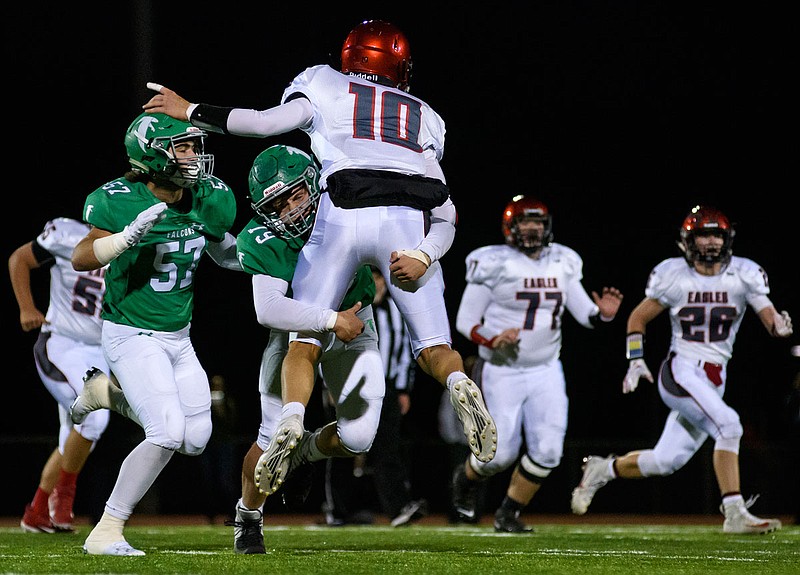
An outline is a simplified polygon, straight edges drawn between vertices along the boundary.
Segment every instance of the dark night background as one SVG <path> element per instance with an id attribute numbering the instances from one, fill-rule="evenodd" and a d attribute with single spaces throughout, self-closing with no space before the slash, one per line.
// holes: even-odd
<path id="1" fill-rule="evenodd" d="M 144 83 L 155 80 L 193 101 L 262 109 L 278 104 L 283 89 L 304 67 L 325 62 L 336 66 L 346 32 L 363 19 L 380 18 L 395 22 L 409 36 L 414 64 L 412 93 L 430 103 L 448 126 L 443 166 L 459 215 L 457 239 L 443 261 L 452 324 L 464 284 L 464 257 L 478 246 L 501 242 L 500 222 L 503 206 L 519 192 L 540 197 L 553 212 L 555 239 L 577 250 L 584 260 L 584 286 L 590 291 L 614 284 L 626 295 L 616 322 L 594 333 L 565 318 L 563 352 L 571 409 L 564 461 L 531 505 L 531 511 L 569 512 L 569 492 L 579 479 L 581 456 L 649 447 L 656 443 L 666 412 L 653 385 L 642 383 L 635 394 L 623 396 L 625 320 L 642 296 L 649 269 L 664 258 L 675 256 L 678 226 L 692 205 L 705 202 L 720 207 L 737 225 L 734 253 L 754 259 L 769 272 L 773 302 L 799 320 L 795 192 L 791 192 L 796 158 L 785 134 L 796 118 L 789 88 L 796 64 L 790 57 L 795 28 L 787 10 L 768 5 L 615 1 L 583 2 L 531 2 L 523 9 L 498 1 L 476 10 L 448 3 L 404 4 L 402 10 L 377 9 L 376 3 L 334 5 L 321 11 L 291 3 L 254 3 L 247 9 L 160 2 L 131 2 L 98 13 L 74 4 L 36 9 L 14 5 L 6 22 L 6 161 L 13 232 L 3 239 L 5 257 L 38 234 L 47 220 L 60 216 L 79 217 L 86 194 L 127 170 L 123 134 L 150 95 Z M 746 431 L 742 444 L 743 491 L 763 493 L 756 512 L 795 513 L 798 454 L 784 405 L 800 360 L 789 355 L 798 338 L 770 339 L 751 309 L 742 324 L 730 366 L 726 399 L 740 414 Z M 257 372 L 267 333 L 254 319 L 249 276 L 221 270 L 208 259 L 198 277 L 192 340 L 209 374 L 223 374 L 240 411 L 233 430 L 245 450 L 258 426 Z M 8 401 L 0 422 L 0 447 L 5 461 L 17 461 L 12 488 L 4 490 L 0 514 L 21 514 L 57 435 L 56 405 L 38 378 L 31 355 L 36 333 L 22 333 L 9 281 L 3 282 Z M 716 512 L 717 498 L 708 443 L 686 468 L 669 478 L 614 484 L 595 503 L 597 511 Z M 448 479 L 436 427 L 437 383 L 422 377 L 407 422 L 413 446 L 415 491 L 443 510 Z M 282 142 L 309 150 L 307 135 L 296 132 L 265 140 L 211 135 L 207 148 L 216 155 L 215 173 L 232 187 L 240 201 L 234 234 L 250 219 L 246 176 L 253 158 L 266 146 Z M 136 428 L 116 416 L 80 478 L 76 512 L 93 513 L 109 494 L 120 461 L 140 437 Z M 177 455 L 137 511 L 204 512 L 210 503 L 195 481 L 199 463 Z M 648 331 L 647 359 L 654 373 L 668 348 L 669 324 L 665 313 Z M 34 276 L 40 308 L 46 308 L 48 274 Z M 455 347 L 466 356 L 475 350 L 453 327 Z M 238 478 L 239 454 L 232 473 Z"/>

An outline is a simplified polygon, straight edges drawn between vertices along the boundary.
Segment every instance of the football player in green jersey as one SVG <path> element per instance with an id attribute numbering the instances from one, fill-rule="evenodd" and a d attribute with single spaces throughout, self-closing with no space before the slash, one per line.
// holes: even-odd
<path id="1" fill-rule="evenodd" d="M 262 358 L 259 386 L 262 416 L 257 439 L 245 456 L 242 467 L 242 496 L 236 506 L 234 546 L 236 552 L 245 554 L 264 553 L 262 508 L 267 496 L 256 484 L 256 464 L 268 445 L 281 415 L 281 366 L 288 347 L 290 332 L 306 329 L 330 333 L 319 366 L 336 401 L 338 419 L 312 432 L 306 430 L 288 464 L 289 482 L 283 489 L 284 501 L 304 499 L 310 486 L 310 462 L 330 457 L 352 457 L 370 449 L 377 430 L 385 387 L 371 303 L 375 293 L 375 285 L 368 267 L 361 267 L 354 277 L 339 312 L 292 300 L 290 286 L 299 253 L 311 230 L 319 197 L 319 171 L 311 156 L 296 148 L 277 144 L 265 150 L 255 159 L 249 175 L 249 189 L 255 215 L 237 236 L 237 250 L 241 267 L 253 276 L 254 306 L 259 323 L 270 329 L 270 339 Z M 293 472 L 302 467 L 302 478 Z"/>
<path id="2" fill-rule="evenodd" d="M 129 403 L 145 430 L 145 439 L 126 456 L 102 517 L 84 542 L 84 552 L 99 555 L 145 555 L 126 541 L 122 530 L 134 509 L 176 451 L 193 457 L 203 452 L 212 432 L 209 380 L 195 353 L 190 337 L 194 292 L 194 278 L 203 253 L 207 251 L 223 266 L 238 267 L 230 256 L 236 240 L 228 232 L 236 217 L 235 196 L 225 183 L 212 175 L 213 155 L 204 153 L 205 131 L 162 114 L 145 113 L 136 118 L 125 133 L 125 146 L 132 170 L 92 192 L 85 201 L 83 219 L 93 227 L 74 249 L 72 261 L 75 270 L 92 270 L 108 264 L 103 312 L 102 346 L 104 354 Z"/>

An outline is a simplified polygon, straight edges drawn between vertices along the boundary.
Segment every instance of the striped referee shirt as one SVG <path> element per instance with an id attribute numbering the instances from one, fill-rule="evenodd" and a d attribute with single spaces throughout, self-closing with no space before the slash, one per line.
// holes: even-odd
<path id="1" fill-rule="evenodd" d="M 412 359 L 410 340 L 408 332 L 399 310 L 391 298 L 387 296 L 382 303 L 378 304 L 373 303 L 373 313 L 379 340 L 379 349 L 385 370 L 386 385 L 393 385 L 398 392 L 410 393 L 413 387 L 415 372 L 415 363 Z"/>

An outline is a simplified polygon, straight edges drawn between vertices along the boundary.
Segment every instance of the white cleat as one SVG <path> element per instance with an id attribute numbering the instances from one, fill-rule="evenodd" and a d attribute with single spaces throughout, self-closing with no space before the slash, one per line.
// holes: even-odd
<path id="1" fill-rule="evenodd" d="M 594 455 L 584 458 L 583 471 L 583 476 L 578 486 L 573 490 L 571 500 L 571 507 L 573 514 L 582 515 L 586 513 L 596 492 L 614 478 L 609 471 L 609 464 L 612 460 L 614 456 L 602 457 Z"/>
<path id="2" fill-rule="evenodd" d="M 477 459 L 482 462 L 487 462 L 493 460 L 497 447 L 497 435 L 495 423 L 486 406 L 479 388 L 471 379 L 463 379 L 452 384 L 449 391 L 451 404 L 463 426 L 463 431 L 468 441 L 469 447 Z"/>
<path id="3" fill-rule="evenodd" d="M 276 492 L 283 484 L 290 470 L 290 462 L 292 451 L 299 443 L 304 434 L 304 428 L 302 418 L 298 415 L 292 415 L 279 422 L 277 429 L 266 450 L 258 460 L 255 470 L 255 483 L 262 494 L 270 495 Z"/>
<path id="4" fill-rule="evenodd" d="M 781 521 L 777 519 L 766 519 L 754 516 L 748 511 L 746 503 L 740 501 L 725 505 L 720 507 L 725 517 L 723 528 L 723 533 L 744 534 L 766 534 L 781 529 L 782 525 Z"/>
<path id="5" fill-rule="evenodd" d="M 122 556 L 146 556 L 145 552 L 134 548 L 126 541 L 119 541 L 108 544 L 90 544 L 88 540 L 83 547 L 84 554 L 97 555 Z"/>
<path id="6" fill-rule="evenodd" d="M 114 386 L 111 380 L 104 372 L 94 367 L 88 370 L 84 378 L 84 387 L 78 396 L 73 402 L 69 410 L 69 416 L 73 424 L 80 425 L 91 412 L 100 409 L 111 409 L 111 403 L 110 397 L 111 387 Z"/>
<path id="7" fill-rule="evenodd" d="M 134 548 L 128 543 L 123 535 L 124 520 L 111 516 L 108 512 L 104 512 L 101 518 L 89 534 L 84 543 L 83 548 L 84 553 L 92 555 L 131 556 L 145 556 L 144 552 Z"/>

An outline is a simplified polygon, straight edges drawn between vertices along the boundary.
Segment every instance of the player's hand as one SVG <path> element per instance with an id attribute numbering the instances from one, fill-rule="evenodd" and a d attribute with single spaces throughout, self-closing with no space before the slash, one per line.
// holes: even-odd
<path id="1" fill-rule="evenodd" d="M 189 121 L 187 110 L 191 103 L 186 100 L 175 92 L 157 83 L 148 82 L 146 88 L 159 92 L 143 105 L 143 109 L 149 113 L 164 113 L 178 120 Z"/>
<path id="2" fill-rule="evenodd" d="M 24 332 L 28 332 L 39 328 L 44 324 L 50 323 L 46 319 L 45 315 L 37 308 L 35 308 L 31 311 L 20 311 L 20 325 Z"/>
<path id="3" fill-rule="evenodd" d="M 793 328 L 791 319 L 787 311 L 783 311 L 779 314 L 775 314 L 773 329 L 773 334 L 777 337 L 788 337 L 793 334 Z"/>
<path id="4" fill-rule="evenodd" d="M 517 347 L 519 344 L 519 336 L 520 328 L 510 328 L 505 330 L 493 338 L 492 339 L 492 349 L 499 349 L 511 347 Z"/>
<path id="5" fill-rule="evenodd" d="M 123 229 L 122 233 L 126 242 L 129 247 L 136 245 L 153 227 L 157 223 L 164 219 L 167 204 L 163 202 L 159 203 L 149 207 L 141 212 L 134 220 Z"/>
<path id="6" fill-rule="evenodd" d="M 617 313 L 623 299 L 623 295 L 617 288 L 611 287 L 604 287 L 601 295 L 594 291 L 591 292 L 592 297 L 600 312 L 601 318 L 607 321 L 614 318 Z"/>
<path id="7" fill-rule="evenodd" d="M 636 390 L 640 378 L 643 377 L 653 384 L 654 379 L 644 360 L 640 358 L 639 359 L 630 360 L 628 371 L 624 378 L 622 386 L 622 390 L 624 394 L 630 393 Z"/>
<path id="8" fill-rule="evenodd" d="M 340 340 L 346 343 L 352 340 L 364 331 L 364 325 L 360 318 L 355 314 L 361 309 L 361 302 L 357 302 L 356 304 L 347 310 L 338 312 L 333 331 Z"/>
<path id="9" fill-rule="evenodd" d="M 424 275 L 429 266 L 429 259 L 425 259 L 428 263 L 422 261 L 421 257 L 428 258 L 424 254 L 420 257 L 416 257 L 409 255 L 411 252 L 402 250 L 392 252 L 390 259 L 390 271 L 395 279 L 401 282 L 410 282 L 415 281 Z"/>

